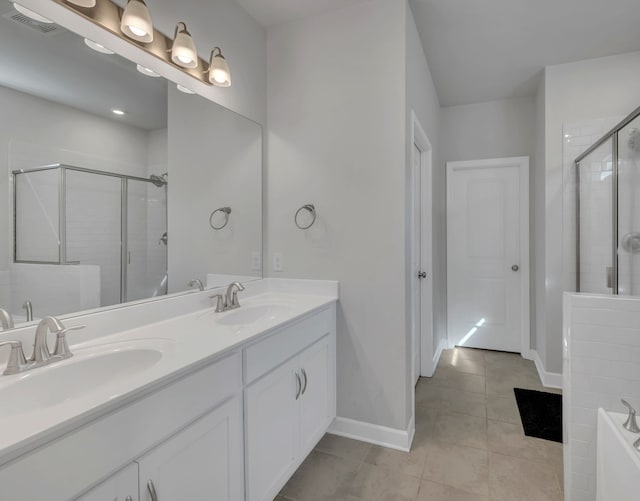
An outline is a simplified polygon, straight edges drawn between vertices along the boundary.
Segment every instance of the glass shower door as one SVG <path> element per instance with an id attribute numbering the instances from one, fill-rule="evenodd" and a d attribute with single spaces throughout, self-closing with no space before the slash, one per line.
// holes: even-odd
<path id="1" fill-rule="evenodd" d="M 66 181 L 65 200 L 66 222 L 66 258 L 67 262 L 85 265 L 82 269 L 84 276 L 83 280 L 87 288 L 93 290 L 93 282 L 99 279 L 99 306 L 108 306 L 121 303 L 121 206 L 122 180 L 118 177 L 103 175 L 65 168 Z"/>
<path id="2" fill-rule="evenodd" d="M 579 162 L 578 170 L 578 212 L 577 239 L 579 247 L 577 253 L 578 291 L 596 293 L 611 294 L 614 286 L 613 240 L 612 223 L 614 214 L 613 209 L 613 139 L 609 139 Z"/>
<path id="3" fill-rule="evenodd" d="M 123 301 L 130 301 L 163 295 L 167 293 L 167 195 L 166 184 L 160 186 L 152 182 L 127 179 L 127 234 L 125 255 L 126 277 L 125 296 Z"/>
<path id="4" fill-rule="evenodd" d="M 619 131 L 617 138 L 618 154 L 618 282 L 619 294 L 630 295 L 640 295 L 640 116 Z"/>

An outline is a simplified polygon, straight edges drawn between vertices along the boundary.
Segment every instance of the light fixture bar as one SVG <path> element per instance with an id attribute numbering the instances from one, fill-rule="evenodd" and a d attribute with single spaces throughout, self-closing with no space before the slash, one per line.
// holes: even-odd
<path id="1" fill-rule="evenodd" d="M 79 7 L 65 0 L 52 0 L 56 3 L 88 20 L 120 38 L 178 69 L 193 78 L 207 85 L 211 85 L 208 75 L 209 62 L 198 56 L 198 65 L 194 68 L 178 67 L 171 59 L 171 50 L 173 46 L 173 40 L 169 37 L 155 29 L 153 31 L 153 41 L 149 43 L 138 42 L 123 34 L 120 27 L 123 9 L 111 0 L 96 0 L 95 6 L 90 9 Z"/>

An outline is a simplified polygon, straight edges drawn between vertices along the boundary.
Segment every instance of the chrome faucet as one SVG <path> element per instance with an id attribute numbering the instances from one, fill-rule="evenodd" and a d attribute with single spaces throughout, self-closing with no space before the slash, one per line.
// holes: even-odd
<path id="1" fill-rule="evenodd" d="M 22 342 L 18 341 L 8 341 L 0 344 L 0 346 L 11 346 L 11 351 L 6 369 L 3 374 L 8 375 L 15 374 L 40 367 L 58 361 L 72 357 L 66 338 L 66 333 L 73 330 L 84 329 L 85 325 L 76 326 L 67 328 L 56 317 L 45 317 L 40 322 L 36 329 L 33 353 L 29 358 L 25 358 Z M 56 343 L 53 353 L 48 349 L 47 336 L 50 331 L 56 334 Z"/>
<path id="2" fill-rule="evenodd" d="M 22 308 L 26 310 L 26 321 L 30 323 L 33 319 L 33 315 L 32 304 L 30 300 L 26 300 L 23 305 Z"/>
<path id="3" fill-rule="evenodd" d="M 201 280 L 199 279 L 194 279 L 190 281 L 187 283 L 188 287 L 192 287 L 197 286 L 200 292 L 205 290 L 205 288 Z"/>
<path id="4" fill-rule="evenodd" d="M 2 326 L 2 330 L 6 330 L 14 328 L 14 323 L 11 315 L 8 311 L 1 308 L 0 309 L 0 325 Z"/>
<path id="5" fill-rule="evenodd" d="M 244 291 L 245 288 L 240 282 L 236 281 L 229 285 L 226 291 L 225 297 L 226 303 L 226 309 L 234 309 L 240 307 L 237 292 L 240 291 Z"/>
<path id="6" fill-rule="evenodd" d="M 227 289 L 225 294 L 217 294 L 209 297 L 217 300 L 215 312 L 222 312 L 238 308 L 240 307 L 237 292 L 246 290 L 245 288 L 241 283 L 236 281 L 230 284 Z"/>

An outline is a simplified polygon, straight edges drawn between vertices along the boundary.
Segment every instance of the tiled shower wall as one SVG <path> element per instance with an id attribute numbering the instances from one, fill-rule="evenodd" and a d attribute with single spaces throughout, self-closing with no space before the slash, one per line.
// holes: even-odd
<path id="1" fill-rule="evenodd" d="M 565 501 L 595 501 L 596 463 L 596 439 L 597 409 L 601 407 L 610 411 L 625 412 L 619 400 L 623 397 L 640 410 L 640 297 L 620 297 L 565 293 L 563 319 L 563 385 L 565 496 Z"/>

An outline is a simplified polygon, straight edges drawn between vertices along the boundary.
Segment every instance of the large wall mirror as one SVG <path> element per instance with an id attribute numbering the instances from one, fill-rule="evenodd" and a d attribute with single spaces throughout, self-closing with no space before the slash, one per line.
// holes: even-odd
<path id="1" fill-rule="evenodd" d="M 10 313 L 15 325 L 49 315 L 61 315 L 186 291 L 194 278 L 208 287 L 223 286 L 234 280 L 245 281 L 262 277 L 262 126 L 176 85 L 58 25 L 36 21 L 16 11 L 12 2 L 0 0 L 0 43 L 7 49 L 0 52 L 0 252 L 0 308 Z"/>

